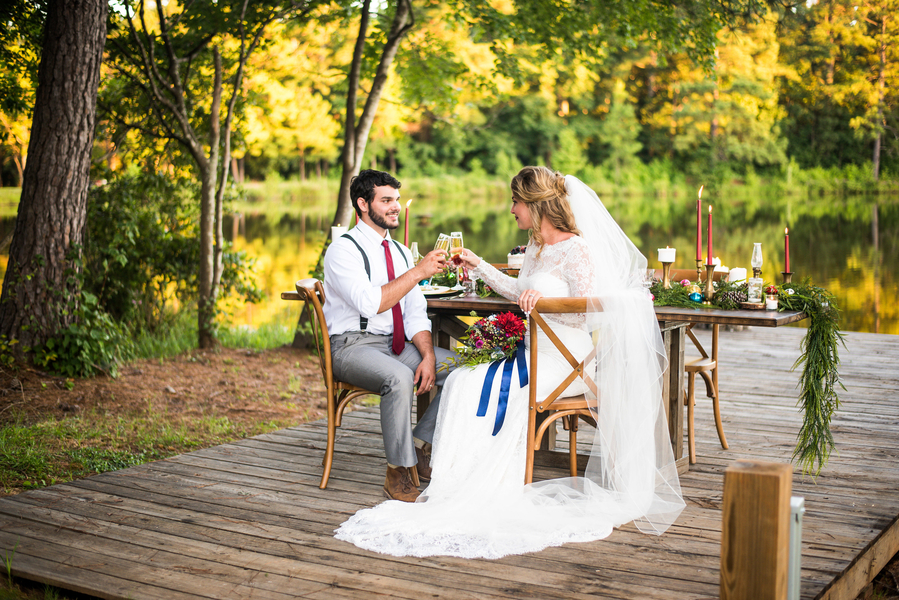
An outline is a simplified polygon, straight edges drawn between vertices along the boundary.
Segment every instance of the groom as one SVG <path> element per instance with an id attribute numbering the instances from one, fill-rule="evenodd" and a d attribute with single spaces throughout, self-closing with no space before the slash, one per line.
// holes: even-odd
<path id="1" fill-rule="evenodd" d="M 390 238 L 389 232 L 398 227 L 400 182 L 386 172 L 365 170 L 351 180 L 350 193 L 358 219 L 356 227 L 331 242 L 324 259 L 325 317 L 330 335 L 334 374 L 339 380 L 381 393 L 380 414 L 382 434 L 388 466 L 384 489 L 390 499 L 414 502 L 420 493 L 414 485 L 408 468 L 417 464 L 419 479 L 430 480 L 430 445 L 433 437 L 440 396 L 439 392 L 415 428 L 411 428 L 410 413 L 417 383 L 419 394 L 443 385 L 449 371 L 436 372 L 436 364 L 452 355 L 449 351 L 433 347 L 426 301 L 417 283 L 443 270 L 447 256 L 443 250 L 432 251 L 415 266 L 410 250 Z"/>

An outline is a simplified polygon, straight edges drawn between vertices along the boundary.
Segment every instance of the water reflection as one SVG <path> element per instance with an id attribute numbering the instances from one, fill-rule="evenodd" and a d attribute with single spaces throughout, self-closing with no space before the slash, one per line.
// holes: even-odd
<path id="1" fill-rule="evenodd" d="M 795 281 L 807 278 L 833 292 L 843 313 L 843 330 L 899 334 L 899 310 L 893 300 L 899 293 L 899 248 L 899 207 L 896 203 L 879 205 L 876 215 L 870 197 L 837 198 L 772 195 L 767 198 L 757 193 L 731 196 L 727 202 L 715 202 L 714 254 L 728 267 L 748 267 L 753 243 L 761 241 L 764 255 L 763 277 L 768 281 L 779 281 L 784 264 L 784 227 L 790 227 L 791 264 Z M 317 197 L 307 201 L 294 190 L 289 196 L 279 196 L 273 201 L 242 204 L 241 214 L 224 223 L 225 237 L 257 259 L 257 280 L 269 297 L 257 306 L 232 305 L 235 324 L 255 326 L 276 319 L 286 324 L 296 323 L 297 305 L 280 300 L 280 292 L 293 289 L 295 280 L 308 277 L 320 253 L 333 210 L 330 202 Z M 504 262 L 509 248 L 527 242 L 526 233 L 520 232 L 510 214 L 507 188 L 499 186 L 473 191 L 461 187 L 450 190 L 436 186 L 404 191 L 404 196 L 416 198 L 411 206 L 410 241 L 417 241 L 423 254 L 432 248 L 439 232 L 463 231 L 466 245 L 491 262 Z M 610 199 L 605 205 L 652 264 L 656 264 L 657 249 L 669 246 L 678 249 L 675 268 L 695 268 L 695 200 L 672 197 Z M 0 219 L 0 233 L 12 231 L 14 218 Z M 1 256 L 0 267 L 5 269 L 6 256 Z M 395 236 L 402 240 L 402 223 Z"/>

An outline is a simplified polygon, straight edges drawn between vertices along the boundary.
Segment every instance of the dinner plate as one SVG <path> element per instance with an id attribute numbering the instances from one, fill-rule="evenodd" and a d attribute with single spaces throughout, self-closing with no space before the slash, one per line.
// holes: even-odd
<path id="1" fill-rule="evenodd" d="M 461 287 L 456 288 L 445 286 L 435 286 L 428 285 L 424 286 L 420 286 L 423 294 L 427 297 L 443 297 L 452 296 L 461 293 L 462 291 Z"/>

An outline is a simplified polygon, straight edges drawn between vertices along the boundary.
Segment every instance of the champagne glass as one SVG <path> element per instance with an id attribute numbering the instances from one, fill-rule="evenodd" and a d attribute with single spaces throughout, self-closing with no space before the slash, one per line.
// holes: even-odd
<path id="1" fill-rule="evenodd" d="M 450 233 L 450 247 L 449 251 L 452 256 L 459 254 L 464 246 L 463 245 L 463 236 L 461 231 L 455 231 Z M 463 278 L 463 268 L 460 264 L 457 268 L 457 281 L 461 282 Z"/>
<path id="2" fill-rule="evenodd" d="M 450 240 L 448 236 L 444 233 L 440 233 L 438 238 L 435 244 L 434 249 L 439 250 L 444 250 L 449 255 L 450 244 Z"/>

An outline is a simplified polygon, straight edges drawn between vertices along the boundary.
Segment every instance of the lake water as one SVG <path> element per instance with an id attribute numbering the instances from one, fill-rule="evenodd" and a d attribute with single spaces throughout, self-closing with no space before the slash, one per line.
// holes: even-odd
<path id="1" fill-rule="evenodd" d="M 846 198 L 775 194 L 763 199 L 760 194 L 732 192 L 726 201 L 704 197 L 704 207 L 714 205 L 714 253 L 729 267 L 743 267 L 752 272 L 749 264 L 753 242 L 762 242 L 764 279 L 779 283 L 784 264 L 784 227 L 790 228 L 790 258 L 795 282 L 810 277 L 812 282 L 833 292 L 843 313 L 842 330 L 899 334 L 899 312 L 895 299 L 899 293 L 899 203 L 894 199 L 875 206 L 873 197 L 855 196 Z M 298 303 L 280 301 L 280 292 L 293 289 L 295 280 L 307 277 L 320 251 L 333 215 L 333 191 L 287 184 L 276 186 L 260 184 L 250 187 L 249 200 L 236 206 L 239 215 L 225 220 L 225 237 L 257 259 L 257 281 L 267 294 L 267 300 L 257 305 L 232 305 L 233 323 L 251 327 L 275 321 L 292 327 L 298 316 Z M 410 197 L 410 241 L 417 241 L 423 254 L 431 248 L 439 232 L 463 231 L 466 246 L 491 262 L 504 262 L 508 249 L 527 242 L 526 233 L 519 231 L 509 212 L 509 192 L 505 185 L 480 185 L 473 191 L 461 185 L 426 181 L 403 186 L 403 202 Z M 658 267 L 657 249 L 668 246 L 678 249 L 674 268 L 695 268 L 695 197 L 660 197 L 603 198 L 607 208 L 650 261 L 650 265 Z M 12 230 L 13 220 L 9 217 L 0 219 L 0 237 Z M 402 222 L 394 237 L 403 240 Z M 6 257 L 2 256 L 0 267 L 5 269 Z"/>

